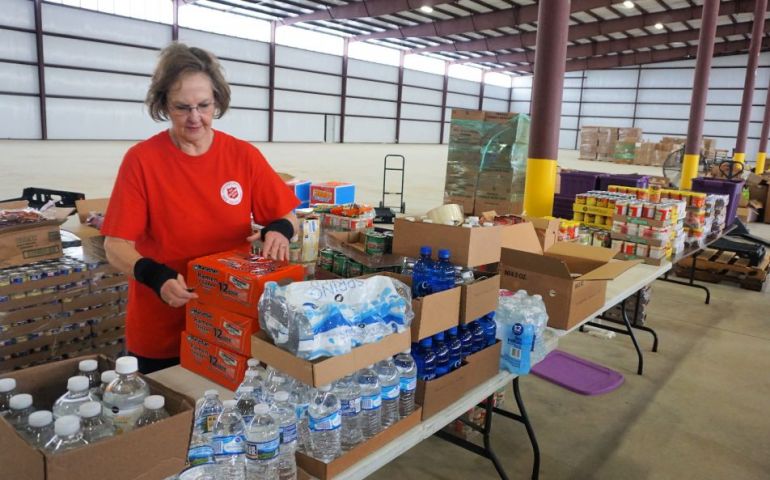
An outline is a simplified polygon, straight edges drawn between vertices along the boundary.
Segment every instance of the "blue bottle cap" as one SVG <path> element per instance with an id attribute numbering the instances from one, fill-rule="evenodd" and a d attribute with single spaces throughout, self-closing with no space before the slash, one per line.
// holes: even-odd
<path id="1" fill-rule="evenodd" d="M 447 249 L 440 249 L 438 252 L 438 258 L 443 259 L 449 259 L 451 255 L 449 250 Z"/>
<path id="2" fill-rule="evenodd" d="M 457 335 L 457 332 L 458 328 L 456 327 L 452 327 L 447 330 L 447 332 L 451 335 Z"/>
<path id="3" fill-rule="evenodd" d="M 432 253 L 432 248 L 429 246 L 422 246 L 420 249 L 420 255 L 425 255 L 430 256 Z"/>
<path id="4" fill-rule="evenodd" d="M 432 338 L 430 337 L 426 337 L 428 338 L 421 339 L 419 342 L 420 346 L 427 347 L 431 347 L 432 345 Z"/>
<path id="5" fill-rule="evenodd" d="M 433 335 L 435 336 L 433 337 L 436 341 L 440 341 L 443 342 L 445 338 L 443 332 L 439 332 Z"/>

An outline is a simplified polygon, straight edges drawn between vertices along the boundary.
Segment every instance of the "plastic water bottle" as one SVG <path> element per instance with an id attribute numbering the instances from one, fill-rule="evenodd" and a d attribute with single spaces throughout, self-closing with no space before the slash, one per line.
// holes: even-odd
<path id="1" fill-rule="evenodd" d="M 116 364 L 116 372 L 119 376 L 109 384 L 104 392 L 103 403 L 105 417 L 113 423 L 118 434 L 132 430 L 143 410 L 144 399 L 150 394 L 148 384 L 138 376 L 138 362 L 135 357 L 125 356 L 117 359 Z"/>
<path id="2" fill-rule="evenodd" d="M 386 428 L 396 423 L 399 419 L 400 378 L 399 372 L 392 359 L 388 358 L 379 362 L 375 365 L 375 369 L 379 377 L 379 381 L 381 386 L 381 393 L 382 427 Z"/>
<path id="3" fill-rule="evenodd" d="M 382 421 L 382 409 L 381 386 L 379 382 L 379 377 L 372 364 L 358 371 L 355 377 L 361 391 L 361 403 L 362 407 L 361 416 L 361 425 L 362 433 L 365 439 L 371 438 L 381 431 Z"/>
<path id="4" fill-rule="evenodd" d="M 261 402 L 261 398 L 256 397 L 253 386 L 241 386 L 236 393 L 237 408 L 243 419 L 244 424 L 248 425 L 251 421 L 254 415 L 254 406 Z"/>
<path id="5" fill-rule="evenodd" d="M 333 392 L 339 399 L 341 406 L 341 447 L 343 451 L 348 451 L 364 441 L 360 423 L 361 415 L 361 390 L 353 375 L 347 375 L 333 384 Z"/>
<path id="6" fill-rule="evenodd" d="M 447 290 L 453 288 L 455 285 L 455 268 L 450 262 L 451 252 L 446 249 L 440 249 L 438 253 L 438 262 L 435 263 L 434 268 L 433 285 L 432 283 L 433 292 L 437 292 Z"/>
<path id="7" fill-rule="evenodd" d="M 144 406 L 144 411 L 137 421 L 137 427 L 142 427 L 156 423 L 170 417 L 168 413 L 165 409 L 165 398 L 161 395 L 151 395 L 145 398 L 143 406 Z"/>
<path id="8" fill-rule="evenodd" d="M 418 375 L 420 380 L 427 381 L 432 380 L 436 378 L 436 364 L 437 358 L 432 346 L 433 345 L 432 338 L 428 337 L 419 341 L 419 355 L 421 360 L 418 366 L 422 367 L 421 371 L 418 370 Z"/>
<path id="9" fill-rule="evenodd" d="M 9 403 L 11 398 L 16 394 L 16 380 L 12 378 L 4 378 L 0 380 L 0 416 L 4 416 L 8 414 L 10 407 Z"/>
<path id="10" fill-rule="evenodd" d="M 18 394 L 11 397 L 9 403 L 9 412 L 5 419 L 18 431 L 23 432 L 28 428 L 28 417 L 35 411 L 33 405 L 33 397 L 29 394 Z"/>
<path id="11" fill-rule="evenodd" d="M 27 434 L 29 442 L 33 447 L 43 449 L 48 442 L 54 437 L 54 425 L 52 412 L 45 410 L 41 410 L 31 414 L 28 419 L 28 430 Z M 97 406 L 100 410 L 101 406 L 97 405 Z"/>
<path id="12" fill-rule="evenodd" d="M 295 455 L 297 444 L 297 418 L 294 406 L 289 403 L 289 393 L 285 391 L 280 391 L 275 394 L 274 398 L 275 402 L 271 409 L 270 413 L 274 416 L 279 425 L 280 444 L 277 469 L 278 473 L 278 480 L 295 480 L 297 476 L 297 471 Z"/>
<path id="13" fill-rule="evenodd" d="M 331 391 L 331 385 L 325 385 L 319 388 L 308 408 L 309 419 L 310 439 L 312 454 L 315 458 L 326 463 L 330 462 L 341 454 L 341 439 L 340 434 L 341 426 L 340 403 L 336 396 Z"/>
<path id="14" fill-rule="evenodd" d="M 473 334 L 469 324 L 461 324 L 459 328 L 462 353 L 462 360 L 473 353 Z"/>
<path id="15" fill-rule="evenodd" d="M 223 408 L 214 425 L 212 441 L 216 463 L 221 466 L 220 470 L 224 478 L 231 480 L 245 480 L 245 427 L 241 416 L 236 409 L 236 400 L 228 400 L 223 403 Z"/>
<path id="16" fill-rule="evenodd" d="M 104 419 L 101 403 L 96 402 L 87 402 L 79 406 L 78 414 L 81 419 L 81 430 L 84 438 L 89 444 L 115 435 L 115 431 L 114 426 Z"/>
<path id="17" fill-rule="evenodd" d="M 486 339 L 485 332 L 483 327 L 477 319 L 469 323 L 470 330 L 472 334 L 472 341 L 471 352 L 476 353 L 480 351 L 485 347 L 486 343 Z"/>
<path id="18" fill-rule="evenodd" d="M 291 389 L 291 385 L 287 382 L 288 378 L 282 374 L 275 374 L 264 390 L 263 398 L 264 402 L 271 406 L 274 402 L 274 395 L 279 391 L 283 390 L 287 391 Z"/>
<path id="19" fill-rule="evenodd" d="M 420 249 L 420 257 L 415 264 L 414 267 L 412 282 L 412 293 L 414 297 L 422 297 L 432 293 L 431 284 L 434 271 L 433 262 L 431 258 L 432 250 L 430 246 L 422 246 Z"/>
<path id="20" fill-rule="evenodd" d="M 248 480 L 275 479 L 280 446 L 279 425 L 274 417 L 270 415 L 270 407 L 263 402 L 254 407 L 254 417 L 246 429 L 246 470 Z"/>
<path id="21" fill-rule="evenodd" d="M 294 388 L 290 393 L 290 403 L 294 405 L 298 420 L 298 450 L 308 453 L 312 451 L 310 440 L 309 419 L 308 408 L 315 395 L 314 390 L 309 386 L 300 382 L 296 382 Z"/>
<path id="22" fill-rule="evenodd" d="M 74 415 L 66 415 L 56 420 L 54 426 L 55 435 L 45 446 L 46 450 L 53 454 L 60 453 L 87 445 L 89 444 L 83 437 L 80 427 L 80 418 Z"/>
<path id="23" fill-rule="evenodd" d="M 244 379 L 240 385 L 237 388 L 235 392 L 235 398 L 238 399 L 243 396 L 245 389 L 250 389 L 250 396 L 256 399 L 259 404 L 263 399 L 265 385 L 260 378 L 258 372 L 251 370 L 247 370 L 245 374 Z M 248 415 L 249 417 L 253 417 L 253 404 Z"/>
<path id="24" fill-rule="evenodd" d="M 394 357 L 394 363 L 399 372 L 400 391 L 399 398 L 399 414 L 402 419 L 414 412 L 415 405 L 415 398 L 417 369 L 415 361 L 411 354 L 411 349 L 407 349 Z"/>
<path id="25" fill-rule="evenodd" d="M 196 417 L 194 429 L 194 433 L 199 435 L 207 441 L 205 442 L 210 442 L 213 432 L 214 425 L 219 415 L 223 409 L 223 405 L 219 398 L 219 394 L 217 390 L 212 389 L 204 392 L 204 400 L 201 404 L 199 409 L 196 413 Z"/>
<path id="26" fill-rule="evenodd" d="M 496 323 L 494 319 L 495 315 L 495 312 L 492 312 L 482 317 L 483 320 L 482 325 L 484 330 L 485 336 L 485 347 L 488 347 L 494 345 L 496 341 Z"/>
<path id="27" fill-rule="evenodd" d="M 69 378 L 67 384 L 68 391 L 58 399 L 55 402 L 53 406 L 53 413 L 55 420 L 66 415 L 76 415 L 81 404 L 89 402 L 98 401 L 100 400 L 89 391 L 89 381 L 87 377 L 83 376 L 75 376 Z"/>
<path id="28" fill-rule="evenodd" d="M 433 336 L 433 348 L 436 354 L 436 366 L 435 373 L 437 378 L 449 373 L 450 369 L 449 349 L 445 342 L 444 332 L 439 332 Z"/>
<path id="29" fill-rule="evenodd" d="M 102 372 L 100 376 L 101 383 L 99 387 L 97 395 L 101 401 L 103 399 L 104 393 L 107 387 L 113 380 L 117 378 L 117 373 L 113 370 L 107 370 Z"/>
<path id="30" fill-rule="evenodd" d="M 247 369 L 246 373 L 250 372 L 254 372 L 256 375 L 258 380 L 263 384 L 267 379 L 267 372 L 265 368 L 261 366 L 259 359 L 255 358 L 251 358 L 247 360 Z"/>
<path id="31" fill-rule="evenodd" d="M 98 370 L 98 364 L 97 360 L 93 359 L 87 359 L 79 362 L 79 370 L 78 375 L 87 377 L 89 382 L 89 389 L 96 389 L 100 386 L 101 382 L 100 374 Z"/>
<path id="32" fill-rule="evenodd" d="M 449 362 L 450 370 L 455 370 L 461 366 L 462 358 L 462 344 L 458 336 L 458 327 L 453 327 L 446 331 L 446 342 L 449 349 Z"/>

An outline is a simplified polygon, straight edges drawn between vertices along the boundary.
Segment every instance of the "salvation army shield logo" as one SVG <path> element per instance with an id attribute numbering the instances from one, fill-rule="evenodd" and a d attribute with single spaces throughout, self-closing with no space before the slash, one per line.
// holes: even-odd
<path id="1" fill-rule="evenodd" d="M 243 195 L 242 187 L 238 182 L 234 181 L 228 181 L 221 187 L 220 194 L 223 201 L 230 205 L 237 205 L 241 202 Z"/>

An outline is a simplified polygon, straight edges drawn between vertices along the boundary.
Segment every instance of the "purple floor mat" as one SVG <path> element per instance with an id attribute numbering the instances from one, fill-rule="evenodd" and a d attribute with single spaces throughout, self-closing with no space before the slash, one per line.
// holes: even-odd
<path id="1" fill-rule="evenodd" d="M 574 392 L 585 395 L 597 395 L 607 393 L 619 387 L 624 381 L 623 375 L 615 371 L 581 358 L 559 350 L 554 350 L 543 360 L 537 364 L 531 369 L 531 373 Z"/>

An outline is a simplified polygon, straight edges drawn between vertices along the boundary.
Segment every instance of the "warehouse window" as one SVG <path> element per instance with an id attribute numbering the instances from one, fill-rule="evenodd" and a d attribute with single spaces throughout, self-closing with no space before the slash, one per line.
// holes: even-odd
<path id="1" fill-rule="evenodd" d="M 448 75 L 455 78 L 477 82 L 481 82 L 482 71 L 481 69 L 458 64 L 450 64 Z"/>
<path id="2" fill-rule="evenodd" d="M 422 55 L 406 55 L 404 61 L 404 67 L 411 69 L 440 75 L 444 75 L 445 61 L 439 59 L 427 57 Z"/>
<path id="3" fill-rule="evenodd" d="M 270 42 L 270 22 L 248 16 L 195 5 L 184 5 L 179 8 L 179 25 L 183 27 L 254 40 Z"/>
<path id="4" fill-rule="evenodd" d="M 512 77 L 508 75 L 496 72 L 490 72 L 485 75 L 484 79 L 486 84 L 507 88 L 511 88 L 512 84 Z"/>
<path id="5" fill-rule="evenodd" d="M 400 54 L 399 50 L 378 45 L 372 43 L 354 42 L 349 45 L 349 57 L 355 59 L 395 66 L 398 66 L 400 62 Z"/>
<path id="6" fill-rule="evenodd" d="M 173 23 L 173 6 L 171 0 L 45 0 L 49 3 L 55 3 L 122 16 L 169 24 Z"/>
<path id="7" fill-rule="evenodd" d="M 329 35 L 324 33 L 288 26 L 282 26 L 277 28 L 276 33 L 276 44 L 284 45 L 312 51 L 342 56 L 343 52 L 343 45 L 344 41 L 342 37 Z"/>

